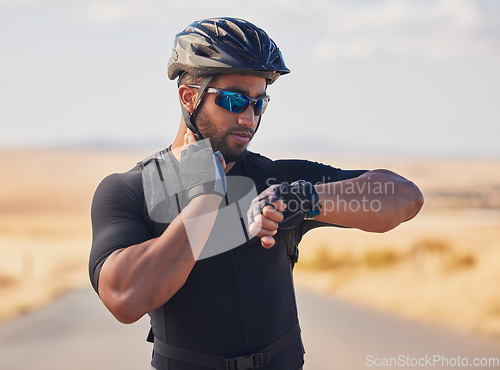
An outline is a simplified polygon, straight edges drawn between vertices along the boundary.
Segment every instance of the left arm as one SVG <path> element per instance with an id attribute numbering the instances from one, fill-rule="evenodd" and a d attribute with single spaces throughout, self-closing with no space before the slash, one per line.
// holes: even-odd
<path id="1" fill-rule="evenodd" d="M 412 219 L 420 210 L 423 205 L 423 195 L 415 184 L 401 176 L 389 170 L 377 169 L 365 173 L 355 178 L 341 181 L 315 185 L 322 208 L 321 214 L 315 217 L 317 221 L 374 232 L 385 232 L 394 228 L 403 222 Z"/>

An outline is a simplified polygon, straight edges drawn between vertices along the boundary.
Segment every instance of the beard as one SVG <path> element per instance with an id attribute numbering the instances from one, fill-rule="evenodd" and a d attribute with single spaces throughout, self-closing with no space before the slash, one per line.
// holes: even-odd
<path id="1" fill-rule="evenodd" d="M 225 158 L 226 163 L 236 162 L 241 160 L 245 157 L 247 152 L 246 149 L 248 145 L 242 146 L 237 146 L 234 148 L 229 147 L 228 139 L 231 132 L 219 130 L 202 108 L 195 116 L 194 123 L 204 138 L 208 138 L 214 151 L 219 150 Z M 253 138 L 254 131 L 250 130 L 252 136 Z"/>

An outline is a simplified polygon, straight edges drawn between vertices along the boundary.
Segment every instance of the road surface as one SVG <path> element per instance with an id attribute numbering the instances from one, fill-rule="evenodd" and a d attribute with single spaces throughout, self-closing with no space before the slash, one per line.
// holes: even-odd
<path id="1" fill-rule="evenodd" d="M 304 344 L 306 348 L 306 370 L 354 370 L 389 367 L 381 366 L 387 361 L 400 361 L 392 369 L 417 368 L 448 369 L 463 368 L 463 362 L 457 362 L 457 356 L 468 359 L 470 365 L 474 358 L 500 358 L 500 343 L 461 335 L 444 330 L 404 320 L 356 306 L 331 298 L 300 290 L 297 293 Z M 125 370 L 148 369 L 152 346 L 145 341 L 149 326 L 147 317 L 132 325 L 123 325 L 115 321 L 91 289 L 68 292 L 48 306 L 10 321 L 0 324 L 0 370 L 101 370 Z M 478 368 L 500 368 L 499 364 L 489 367 L 483 366 Z M 428 362 L 437 359 L 434 355 L 440 356 L 440 362 Z M 449 366 L 440 366 L 443 361 L 448 361 Z"/>

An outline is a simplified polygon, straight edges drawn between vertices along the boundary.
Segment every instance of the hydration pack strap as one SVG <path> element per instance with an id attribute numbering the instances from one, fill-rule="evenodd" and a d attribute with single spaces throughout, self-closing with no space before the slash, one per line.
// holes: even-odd
<path id="1" fill-rule="evenodd" d="M 232 358 L 227 358 L 220 356 L 187 350 L 167 344 L 154 337 L 154 351 L 164 357 L 183 362 L 199 366 L 206 367 L 218 370 L 243 370 L 259 368 L 271 362 L 271 358 L 277 355 L 298 339 L 301 331 L 298 322 L 294 327 L 274 342 L 260 350 L 260 351 L 249 356 L 243 356 Z"/>

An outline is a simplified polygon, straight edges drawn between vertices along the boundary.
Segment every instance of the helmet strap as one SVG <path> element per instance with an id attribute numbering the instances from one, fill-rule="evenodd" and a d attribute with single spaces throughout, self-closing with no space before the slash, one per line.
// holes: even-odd
<path id="1" fill-rule="evenodd" d="M 194 122 L 194 118 L 195 114 L 200 102 L 206 91 L 207 87 L 213 76 L 208 76 L 203 79 L 200 86 L 197 97 L 192 114 L 181 104 L 181 110 L 184 121 L 186 125 L 193 133 L 196 139 L 199 140 L 204 139 L 200 132 L 196 126 Z"/>
<path id="2" fill-rule="evenodd" d="M 260 125 L 262 117 L 262 114 L 260 117 L 259 115 L 259 119 L 256 127 L 254 131 L 254 135 L 256 133 Z"/>
<path id="3" fill-rule="evenodd" d="M 256 133 L 260 125 L 262 117 L 262 115 L 260 115 L 259 118 L 257 125 L 255 129 L 254 134 Z M 269 86 L 269 81 L 270 80 L 266 79 L 266 89 L 267 91 L 267 87 Z"/>

